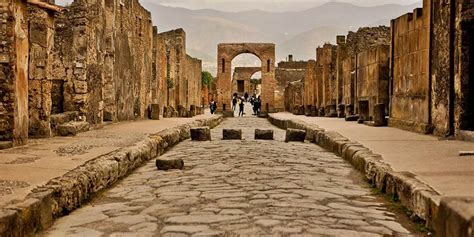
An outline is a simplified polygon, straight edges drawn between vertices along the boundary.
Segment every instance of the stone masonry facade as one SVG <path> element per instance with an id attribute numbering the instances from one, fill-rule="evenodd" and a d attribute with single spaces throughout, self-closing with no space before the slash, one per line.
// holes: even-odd
<path id="1" fill-rule="evenodd" d="M 473 55 L 474 3 L 468 0 L 458 1 L 424 0 L 423 7 L 392 20 L 391 27 L 362 27 L 356 32 L 351 32 L 346 36 L 337 36 L 337 46 L 328 44 L 316 49 L 316 64 L 313 70 L 306 70 L 305 80 L 301 81 L 302 85 L 293 82 L 286 85 L 285 96 L 285 109 L 296 114 L 305 114 L 309 116 L 338 116 L 347 120 L 358 120 L 367 124 L 380 126 L 387 125 L 421 133 L 432 133 L 439 136 L 453 136 L 462 139 L 474 131 L 474 70 L 470 60 Z M 303 100 L 299 98 L 299 93 L 303 94 Z"/>
<path id="2" fill-rule="evenodd" d="M 101 125 L 105 121 L 113 122 L 140 119 L 178 116 L 189 117 L 202 112 L 201 78 L 202 62 L 186 54 L 186 33 L 181 29 L 161 33 L 152 25 L 151 14 L 139 4 L 138 0 L 125 1 L 115 0 L 76 0 L 64 9 L 54 5 L 54 0 L 40 5 L 29 3 L 24 0 L 9 0 L 0 4 L 1 21 L 0 36 L 0 107 L 0 141 L 11 142 L 15 145 L 26 144 L 28 137 L 49 137 L 56 134 L 55 130 L 61 123 L 74 122 L 88 123 L 93 126 Z"/>

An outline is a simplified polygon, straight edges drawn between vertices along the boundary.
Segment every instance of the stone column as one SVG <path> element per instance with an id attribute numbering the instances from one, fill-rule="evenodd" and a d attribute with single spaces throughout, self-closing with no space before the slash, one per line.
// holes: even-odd
<path id="1" fill-rule="evenodd" d="M 28 124 L 29 120 L 28 109 L 28 67 L 29 53 L 28 32 L 27 7 L 25 1 L 15 0 L 6 0 L 8 2 L 0 4 L 0 33 L 0 42 L 3 42 L 0 48 L 0 93 L 2 96 L 0 98 L 0 141 L 12 141 L 14 145 L 22 145 L 28 142 Z"/>
<path id="2" fill-rule="evenodd" d="M 29 89 L 29 132 L 30 136 L 39 137 L 47 137 L 51 136 L 51 132 L 50 119 L 52 107 L 52 101 L 51 97 L 52 83 L 51 73 L 53 57 L 52 56 L 52 50 L 54 42 L 54 33 L 53 16 L 45 10 L 33 5 L 29 5 L 29 48 Z"/>

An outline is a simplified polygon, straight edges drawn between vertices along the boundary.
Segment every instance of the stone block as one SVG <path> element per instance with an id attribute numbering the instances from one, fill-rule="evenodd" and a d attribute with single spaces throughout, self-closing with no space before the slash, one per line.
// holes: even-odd
<path id="1" fill-rule="evenodd" d="M 358 122 L 361 123 L 362 123 L 369 120 L 369 101 L 363 100 L 365 101 L 359 101 L 359 117 Z"/>
<path id="2" fill-rule="evenodd" d="M 327 106 L 326 110 L 327 112 L 325 114 L 326 117 L 337 117 L 337 107 L 334 103 L 334 105 L 331 105 Z"/>
<path id="3" fill-rule="evenodd" d="M 196 128 L 191 128 L 191 139 L 194 141 L 210 141 L 211 139 L 210 127 L 198 127 Z"/>
<path id="4" fill-rule="evenodd" d="M 223 129 L 223 139 L 226 140 L 241 140 L 242 138 L 242 130 L 240 129 Z"/>
<path id="5" fill-rule="evenodd" d="M 436 218 L 434 227 L 436 232 L 437 236 L 443 237 L 454 236 L 464 237 L 473 236 L 474 218 L 474 197 L 448 197 L 442 199 L 439 208 L 438 214 Z"/>
<path id="6" fill-rule="evenodd" d="M 345 110 L 346 112 L 345 106 L 344 104 L 340 104 L 339 103 L 337 112 L 338 114 L 338 118 L 345 118 Z"/>
<path id="7" fill-rule="evenodd" d="M 348 115 L 345 117 L 345 121 L 357 121 L 359 120 L 359 116 L 355 115 Z"/>
<path id="8" fill-rule="evenodd" d="M 286 131 L 286 137 L 285 141 L 288 142 L 304 142 L 306 137 L 306 132 L 305 130 L 295 129 L 288 128 Z"/>
<path id="9" fill-rule="evenodd" d="M 152 104 L 151 107 L 150 115 L 150 119 L 155 120 L 159 120 L 160 118 L 160 109 L 159 104 Z"/>
<path id="10" fill-rule="evenodd" d="M 177 169 L 181 170 L 184 169 L 184 161 L 181 159 L 175 159 L 169 160 L 157 159 L 156 162 L 156 166 L 158 170 L 162 170 L 166 171 L 168 170 Z"/>
<path id="11" fill-rule="evenodd" d="M 13 146 L 13 142 L 11 141 L 0 141 L 0 150 L 12 148 Z"/>
<path id="12" fill-rule="evenodd" d="M 81 122 L 72 122 L 60 125 L 57 127 L 58 133 L 59 135 L 64 136 L 74 136 L 78 134 L 79 133 L 88 131 L 90 127 L 90 124 L 87 122 L 79 121 Z"/>
<path id="13" fill-rule="evenodd" d="M 387 124 L 386 118 L 385 115 L 385 104 L 379 103 L 381 104 L 376 104 L 374 107 L 374 113 L 373 118 L 374 126 L 386 126 Z"/>
<path id="14" fill-rule="evenodd" d="M 269 130 L 255 129 L 255 140 L 273 140 L 274 138 L 274 132 L 273 130 Z"/>

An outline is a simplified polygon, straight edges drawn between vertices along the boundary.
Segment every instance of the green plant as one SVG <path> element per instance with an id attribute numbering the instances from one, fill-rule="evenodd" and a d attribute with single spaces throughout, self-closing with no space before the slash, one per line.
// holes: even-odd
<path id="1" fill-rule="evenodd" d="M 209 88 L 210 88 L 214 80 L 214 78 L 211 73 L 207 71 L 203 71 L 202 74 L 202 83 L 203 87 L 206 86 Z"/>
<path id="2" fill-rule="evenodd" d="M 174 86 L 174 84 L 173 79 L 172 81 L 169 77 L 167 80 L 167 87 L 168 89 L 172 89 Z"/>

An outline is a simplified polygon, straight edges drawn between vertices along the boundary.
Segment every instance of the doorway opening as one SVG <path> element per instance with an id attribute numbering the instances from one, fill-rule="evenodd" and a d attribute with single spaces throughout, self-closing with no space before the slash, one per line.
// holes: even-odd
<path id="1" fill-rule="evenodd" d="M 52 104 L 51 113 L 53 114 L 57 114 L 64 113 L 64 81 L 62 80 L 53 80 L 52 83 L 51 98 Z"/>

